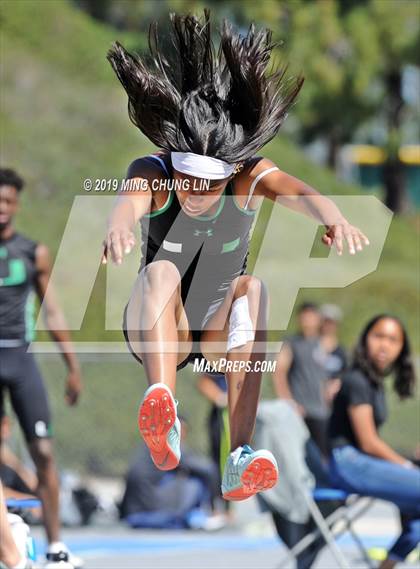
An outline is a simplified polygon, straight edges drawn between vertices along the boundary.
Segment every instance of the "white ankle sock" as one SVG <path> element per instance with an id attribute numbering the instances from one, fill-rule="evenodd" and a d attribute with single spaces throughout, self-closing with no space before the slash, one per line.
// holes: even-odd
<path id="1" fill-rule="evenodd" d="M 48 546 L 48 551 L 51 552 L 58 552 L 63 549 L 66 550 L 68 550 L 67 549 L 63 542 L 57 541 L 55 542 L 51 542 Z"/>

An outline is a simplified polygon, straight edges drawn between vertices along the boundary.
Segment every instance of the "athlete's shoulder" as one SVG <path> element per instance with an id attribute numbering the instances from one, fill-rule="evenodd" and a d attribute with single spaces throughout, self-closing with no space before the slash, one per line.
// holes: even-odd
<path id="1" fill-rule="evenodd" d="M 255 188 L 255 182 L 262 173 L 272 168 L 276 168 L 276 166 L 272 161 L 261 156 L 254 156 L 244 162 L 241 170 L 235 177 L 233 186 L 235 195 L 248 195 L 252 187 L 253 189 L 253 195 L 258 197 L 258 180 Z M 256 199 L 252 198 L 251 202 L 249 204 L 250 209 L 257 209 L 260 198 Z"/>
<path id="2" fill-rule="evenodd" d="M 137 177 L 149 179 L 152 177 L 168 177 L 169 173 L 169 169 L 168 154 L 163 151 L 159 151 L 137 158 L 130 163 L 127 172 L 127 178 L 135 178 Z"/>
<path id="3" fill-rule="evenodd" d="M 37 243 L 35 251 L 35 258 L 36 264 L 38 271 L 47 270 L 50 266 L 50 252 L 48 246 L 43 243 Z"/>
<path id="4" fill-rule="evenodd" d="M 236 179 L 241 182 L 242 181 L 246 182 L 251 183 L 261 174 L 265 171 L 273 168 L 277 168 L 277 165 L 271 160 L 261 156 L 254 156 L 244 162 L 241 171 L 237 175 Z"/>
<path id="5" fill-rule="evenodd" d="M 271 160 L 267 158 L 260 156 L 255 156 L 245 162 L 243 170 L 248 173 L 249 177 L 256 178 L 260 174 L 265 171 L 272 168 L 278 168 L 276 164 Z"/>
<path id="6" fill-rule="evenodd" d="M 349 385 L 356 386 L 360 388 L 365 387 L 370 385 L 370 381 L 366 375 L 363 371 L 356 367 L 352 367 L 346 371 L 341 378 L 343 382 Z"/>
<path id="7" fill-rule="evenodd" d="M 33 253 L 38 245 L 38 241 L 34 240 L 19 232 L 15 232 L 13 242 L 19 246 L 19 248 L 29 252 L 33 251 Z"/>

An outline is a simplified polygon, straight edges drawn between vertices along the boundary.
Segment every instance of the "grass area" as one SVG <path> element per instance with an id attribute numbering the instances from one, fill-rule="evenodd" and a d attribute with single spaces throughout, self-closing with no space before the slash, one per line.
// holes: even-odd
<path id="1" fill-rule="evenodd" d="M 40 2 L 3 0 L 1 37 L 2 83 L 0 107 L 2 160 L 4 165 L 16 168 L 28 181 L 17 226 L 25 233 L 48 244 L 53 254 L 57 252 L 74 198 L 83 194 L 82 179 L 123 177 L 127 166 L 133 159 L 150 151 L 152 147 L 129 122 L 126 111 L 126 98 L 105 58 L 107 49 L 116 38 L 129 47 L 144 47 L 144 38 L 115 31 L 93 21 L 66 1 Z M 98 355 L 98 362 L 84 364 L 85 394 L 78 410 L 67 410 L 62 401 L 62 365 L 53 358 L 40 358 L 50 391 L 56 415 L 55 426 L 62 465 L 78 464 L 100 471 L 120 472 L 137 440 L 134 417 L 145 380 L 143 370 L 134 363 L 101 361 Z M 335 302 L 343 308 L 345 316 L 342 328 L 342 340 L 350 349 L 366 319 L 377 312 L 391 311 L 400 315 L 407 325 L 414 347 L 419 343 L 417 255 L 415 217 L 404 217 L 393 220 L 377 270 L 346 288 L 301 289 L 297 300 L 310 299 L 321 302 Z M 277 138 L 263 152 L 286 171 L 299 177 L 326 194 L 358 194 L 361 190 L 358 186 L 341 183 L 330 171 L 312 164 L 299 149 L 283 138 Z M 383 433 L 397 447 L 409 451 L 419 437 L 418 407 L 415 401 L 399 405 L 392 399 L 390 421 Z M 107 332 L 103 330 L 106 272 L 102 267 L 96 281 L 82 329 L 73 335 L 75 339 L 90 341 L 123 339 L 119 332 Z M 192 386 L 195 380 L 191 369 L 181 371 L 179 396 L 184 411 L 198 428 L 193 429 L 192 445 L 205 449 L 205 404 Z M 78 274 L 73 274 L 60 292 L 65 299 L 77 282 Z M 268 210 L 257 228 L 255 244 L 261 237 Z M 273 395 L 268 377 L 263 388 L 265 396 Z M 86 247 L 73 252 L 82 258 L 90 248 Z M 293 331 L 293 322 L 283 334 Z"/>

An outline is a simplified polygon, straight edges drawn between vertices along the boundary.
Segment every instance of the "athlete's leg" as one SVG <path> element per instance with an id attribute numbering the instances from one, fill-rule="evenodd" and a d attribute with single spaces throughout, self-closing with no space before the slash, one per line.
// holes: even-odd
<path id="1" fill-rule="evenodd" d="M 126 326 L 131 348 L 141 359 L 150 385 L 158 382 L 167 384 L 174 393 L 176 384 L 176 368 L 190 353 L 192 344 L 187 317 L 181 300 L 181 279 L 178 269 L 169 261 L 161 260 L 149 264 L 140 272 L 127 308 Z M 166 343 L 172 343 L 173 349 L 168 351 L 165 347 Z M 184 345 L 184 349 L 177 352 L 177 346 L 180 342 Z M 149 344 L 154 344 L 152 351 Z"/>
<path id="2" fill-rule="evenodd" d="M 46 532 L 49 543 L 58 542 L 60 537 L 59 506 L 59 482 L 56 465 L 53 454 L 52 443 L 51 439 L 34 439 L 29 445 L 29 450 L 37 471 L 38 481 L 37 493 L 42 503 L 43 519 Z"/>
<path id="3" fill-rule="evenodd" d="M 151 453 L 152 460 L 159 469 L 170 470 L 179 465 L 180 455 L 180 424 L 177 418 L 176 402 L 173 396 L 175 391 L 177 365 L 188 357 L 192 346 L 192 335 L 188 326 L 188 320 L 182 303 L 181 292 L 181 278 L 178 270 L 172 262 L 162 260 L 148 264 L 140 273 L 127 309 L 126 318 L 126 329 L 131 348 L 144 365 L 150 387 L 146 392 L 140 406 L 138 415 L 139 429 Z M 185 347 L 180 348 L 181 341 Z M 172 344 L 168 350 L 168 343 Z"/>
<path id="4" fill-rule="evenodd" d="M 53 456 L 51 437 L 51 420 L 47 393 L 40 373 L 32 354 L 27 352 L 25 348 L 15 348 L 15 354 L 10 357 L 10 394 L 12 406 L 18 419 L 28 445 L 30 453 L 36 467 L 38 482 L 37 493 L 42 503 L 43 517 L 46 534 L 49 542 L 58 541 L 59 537 L 59 484 L 56 466 Z"/>
<path id="5" fill-rule="evenodd" d="M 267 313 L 267 295 L 263 283 L 255 277 L 244 274 L 233 281 L 222 304 L 207 323 L 201 337 L 201 351 L 208 361 L 216 361 L 225 356 L 231 364 L 227 364 L 226 378 L 228 385 L 229 417 L 230 423 L 231 445 L 232 450 L 249 443 L 253 433 L 261 383 L 261 371 L 254 371 L 254 362 L 265 359 L 265 352 Z M 247 298 L 249 314 L 255 334 L 255 338 L 227 352 L 222 347 L 227 345 L 229 330 L 229 320 L 233 303 L 238 299 L 245 296 Z M 242 364 L 235 364 L 237 372 L 227 366 L 233 368 L 233 362 L 242 362 Z M 251 370 L 246 372 L 246 364 L 249 360 Z M 215 350 L 214 343 L 220 344 L 220 348 Z"/>
<path id="6" fill-rule="evenodd" d="M 47 556 L 52 554 L 59 555 L 66 554 L 71 565 L 77 569 L 83 567 L 83 560 L 71 553 L 65 544 L 60 541 L 59 498 L 59 479 L 53 452 L 53 444 L 51 439 L 47 438 L 36 438 L 29 442 L 28 447 L 32 458 L 35 464 L 38 478 L 38 484 L 37 493 L 42 503 L 43 521 L 48 541 Z"/>
<path id="7" fill-rule="evenodd" d="M 220 351 L 212 349 L 211 342 L 221 342 L 226 355 L 227 362 L 225 374 L 228 382 L 228 393 L 231 439 L 231 452 L 225 465 L 222 482 L 222 495 L 227 500 L 243 500 L 261 491 L 271 489 L 277 481 L 278 470 L 275 458 L 269 451 L 263 450 L 254 451 L 249 444 L 254 430 L 261 380 L 261 373 L 254 363 L 265 358 L 267 313 L 267 294 L 261 281 L 251 276 L 241 276 L 233 281 L 224 301 L 206 325 L 202 337 L 201 349 L 206 358 L 211 360 L 220 355 Z"/>

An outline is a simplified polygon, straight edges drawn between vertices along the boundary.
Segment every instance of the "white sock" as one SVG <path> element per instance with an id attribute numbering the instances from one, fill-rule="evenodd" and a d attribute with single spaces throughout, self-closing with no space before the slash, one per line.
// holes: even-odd
<path id="1" fill-rule="evenodd" d="M 56 542 L 51 542 L 48 546 L 47 552 L 51 553 L 58 553 L 61 551 L 69 552 L 66 546 L 63 542 L 58 541 Z"/>
<path id="2" fill-rule="evenodd" d="M 64 546 L 63 542 L 59 541 L 54 541 L 56 542 L 50 542 L 48 546 L 49 550 L 51 548 L 53 549 L 60 548 Z"/>
<path id="3" fill-rule="evenodd" d="M 242 452 L 243 448 L 241 445 L 240 447 L 238 447 L 233 451 L 230 454 L 232 461 L 235 465 L 237 464 Z"/>

